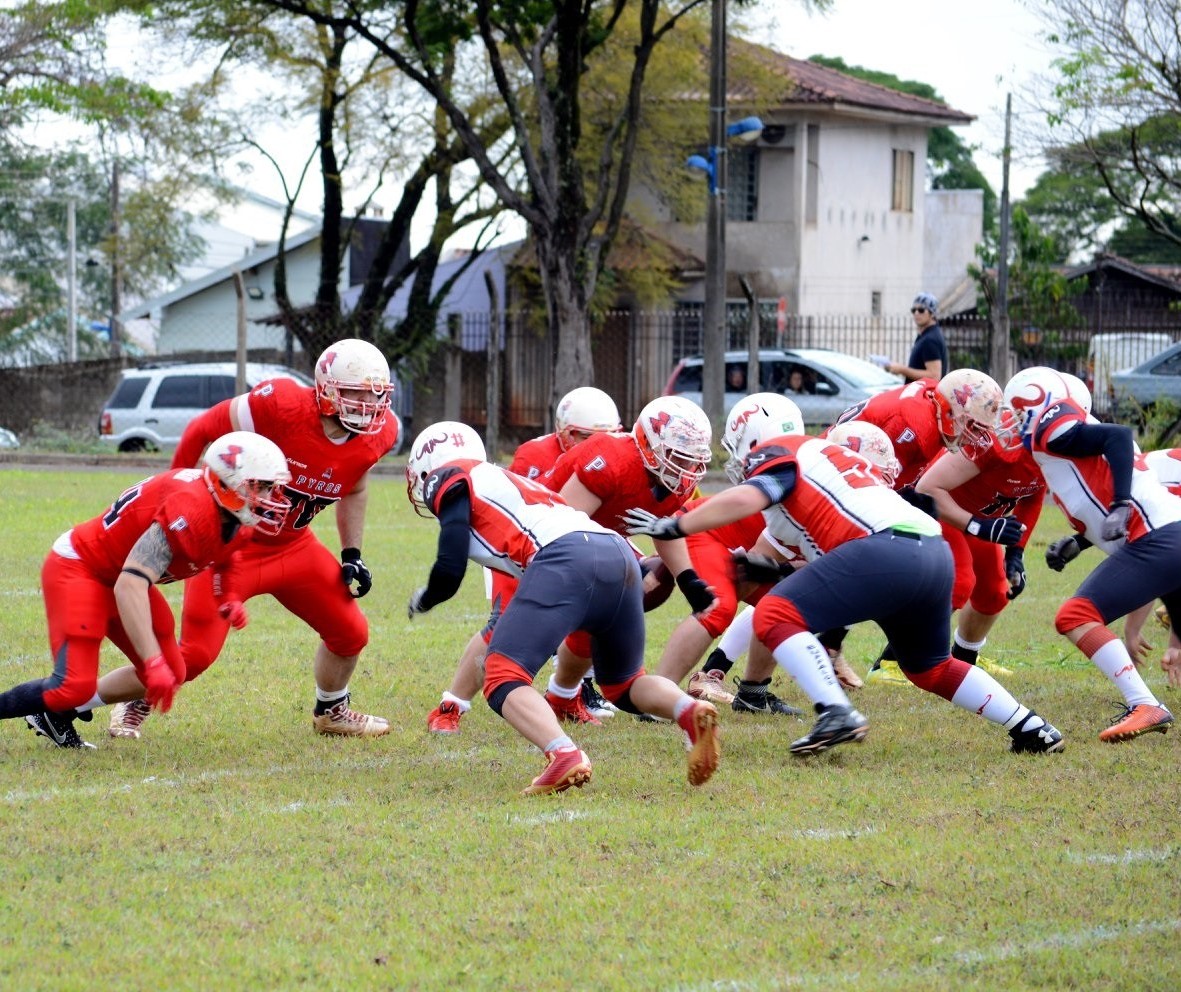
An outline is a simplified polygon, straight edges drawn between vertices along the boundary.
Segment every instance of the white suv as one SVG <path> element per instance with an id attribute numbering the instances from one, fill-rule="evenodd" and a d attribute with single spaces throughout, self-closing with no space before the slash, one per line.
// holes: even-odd
<path id="1" fill-rule="evenodd" d="M 101 412 L 98 425 L 100 440 L 122 452 L 153 450 L 175 446 L 188 422 L 215 404 L 236 394 L 236 363 L 219 362 L 151 366 L 123 371 L 121 380 Z M 289 378 L 306 385 L 312 385 L 311 377 L 285 366 L 256 363 L 246 363 L 246 388 L 251 389 L 260 382 L 273 378 Z"/>

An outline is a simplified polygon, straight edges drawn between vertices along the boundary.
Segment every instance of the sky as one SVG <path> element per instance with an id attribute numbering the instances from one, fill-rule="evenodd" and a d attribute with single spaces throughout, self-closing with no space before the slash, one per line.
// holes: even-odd
<path id="1" fill-rule="evenodd" d="M 754 28 L 747 36 L 793 57 L 804 59 L 816 54 L 842 58 L 848 64 L 892 73 L 901 79 L 929 83 L 950 106 L 978 118 L 970 127 L 954 129 L 969 145 L 978 147 L 973 159 L 999 195 L 1001 188 L 1006 93 L 1012 93 L 1015 122 L 1010 172 L 1011 197 L 1017 200 L 1041 172 L 1041 161 L 1020 149 L 1018 116 L 1026 105 L 1018 96 L 1047 67 L 1051 56 L 1039 39 L 1045 28 L 1022 0 L 835 0 L 831 13 L 809 15 L 798 0 L 763 0 L 758 13 L 739 15 Z"/>

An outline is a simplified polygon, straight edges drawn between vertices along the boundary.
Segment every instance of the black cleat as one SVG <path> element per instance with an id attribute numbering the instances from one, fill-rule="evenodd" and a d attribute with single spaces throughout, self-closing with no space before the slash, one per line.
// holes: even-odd
<path id="1" fill-rule="evenodd" d="M 25 716 L 25 720 L 29 727 L 39 735 L 49 738 L 58 748 L 94 749 L 95 745 L 83 740 L 73 726 L 73 719 L 63 714 L 44 712 Z"/>
<path id="2" fill-rule="evenodd" d="M 1046 722 L 1031 710 L 1020 725 L 1007 731 L 1012 739 L 1011 751 L 1015 753 L 1054 753 L 1064 751 L 1065 743 L 1061 733 L 1054 727 Z"/>
<path id="3" fill-rule="evenodd" d="M 731 710 L 741 713 L 755 713 L 788 716 L 803 716 L 802 711 L 785 703 L 768 689 L 769 679 L 764 682 L 751 682 L 735 678 L 738 690 L 731 704 Z"/>
<path id="4" fill-rule="evenodd" d="M 830 705 L 816 704 L 815 708 L 819 716 L 811 731 L 807 735 L 792 742 L 790 749 L 791 753 L 801 756 L 816 754 L 835 746 L 849 741 L 858 742 L 862 741 L 868 733 L 868 723 L 865 717 L 850 705 Z"/>

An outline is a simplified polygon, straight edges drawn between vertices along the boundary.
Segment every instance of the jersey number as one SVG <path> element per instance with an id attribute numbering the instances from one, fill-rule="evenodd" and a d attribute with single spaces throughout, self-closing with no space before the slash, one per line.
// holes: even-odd
<path id="1" fill-rule="evenodd" d="M 123 509 L 140 496 L 142 492 L 142 484 L 137 484 L 124 491 L 112 504 L 102 519 L 104 527 L 108 529 L 116 523 Z"/>
<path id="2" fill-rule="evenodd" d="M 862 458 L 852 453 L 845 447 L 838 445 L 828 445 L 824 453 L 841 474 L 845 482 L 852 488 L 862 488 L 882 485 L 881 480 L 875 475 L 871 466 Z"/>

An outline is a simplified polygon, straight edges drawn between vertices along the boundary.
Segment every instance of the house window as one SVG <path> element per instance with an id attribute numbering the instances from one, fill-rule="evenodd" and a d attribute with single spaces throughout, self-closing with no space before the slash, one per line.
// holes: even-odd
<path id="1" fill-rule="evenodd" d="M 891 210 L 905 212 L 912 212 L 914 207 L 914 151 L 894 149 L 893 154 L 892 187 L 892 197 Z"/>
<path id="2" fill-rule="evenodd" d="M 805 200 L 805 221 L 807 225 L 816 226 L 818 219 L 819 183 L 819 133 L 820 129 L 818 125 L 808 125 L 806 131 L 806 143 L 807 165 Z"/>
<path id="3" fill-rule="evenodd" d="M 726 209 L 727 221 L 753 221 L 757 219 L 758 194 L 758 149 L 749 147 L 736 147 L 728 151 Z"/>
<path id="4" fill-rule="evenodd" d="M 881 291 L 871 291 L 871 316 L 879 318 L 882 314 L 882 295 Z"/>

